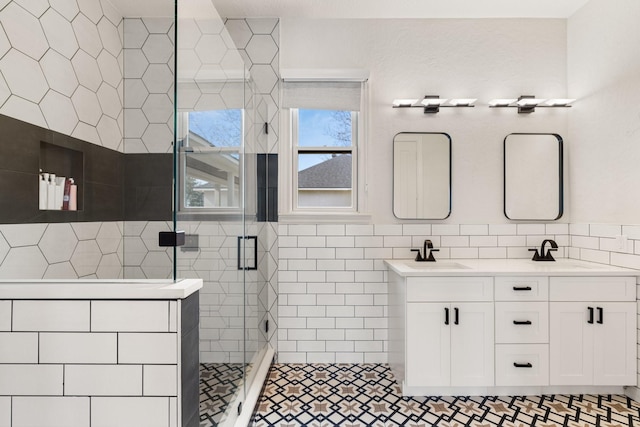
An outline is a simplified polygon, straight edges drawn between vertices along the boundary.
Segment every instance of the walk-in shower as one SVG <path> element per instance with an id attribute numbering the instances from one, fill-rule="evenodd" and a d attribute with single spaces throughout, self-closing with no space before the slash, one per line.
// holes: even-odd
<path id="1" fill-rule="evenodd" d="M 256 88 L 248 63 L 210 0 L 98 1 L 59 0 L 55 5 L 14 1 L 3 2 L 0 34 L 8 34 L 0 69 L 0 124 L 3 130 L 0 143 L 0 280 L 74 280 L 77 285 L 103 279 L 123 284 L 123 280 L 200 278 L 204 284 L 199 295 L 199 343 L 192 343 L 200 363 L 200 398 L 194 395 L 192 404 L 201 408 L 197 426 L 234 425 L 248 419 L 273 353 L 270 347 L 268 282 L 274 269 L 269 251 L 273 244 L 273 228 L 259 212 L 265 209 L 268 105 Z M 77 210 L 50 209 L 39 204 L 41 172 L 64 179 L 73 177 L 77 192 Z M 185 244 L 175 247 L 159 245 L 159 233 L 185 232 Z M 273 31 L 274 19 L 266 23 L 254 22 L 262 31 Z"/>

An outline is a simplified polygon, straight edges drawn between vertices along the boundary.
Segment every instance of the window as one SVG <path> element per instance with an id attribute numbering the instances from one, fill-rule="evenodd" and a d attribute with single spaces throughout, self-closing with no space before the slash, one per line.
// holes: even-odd
<path id="1" fill-rule="evenodd" d="M 358 202 L 354 198 L 357 179 L 357 112 L 340 110 L 291 109 L 293 136 L 294 203 L 295 209 L 305 209 L 340 208 L 353 211 Z"/>
<path id="2" fill-rule="evenodd" d="M 224 110 L 197 111 L 182 114 L 181 118 L 183 127 L 187 130 L 182 141 L 180 172 L 182 185 L 180 208 L 184 211 L 236 210 L 240 207 L 242 183 L 241 168 L 242 128 L 243 115 L 241 109 L 228 109 Z"/>
<path id="3" fill-rule="evenodd" d="M 328 221 L 347 218 L 362 213 L 364 206 L 364 183 L 363 150 L 364 130 L 362 110 L 365 81 L 320 81 L 288 80 L 283 76 L 283 103 L 285 123 L 284 129 L 289 133 L 289 137 L 284 136 L 283 141 L 289 149 L 280 151 L 281 189 L 281 220 L 287 220 L 287 213 L 292 215 L 291 220 L 296 221 L 304 218 Z"/>

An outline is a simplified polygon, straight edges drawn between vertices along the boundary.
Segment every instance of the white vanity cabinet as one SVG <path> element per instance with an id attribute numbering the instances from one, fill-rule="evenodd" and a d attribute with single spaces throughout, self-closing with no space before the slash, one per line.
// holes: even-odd
<path id="1" fill-rule="evenodd" d="M 396 347 L 390 356 L 390 362 L 397 372 L 402 372 L 405 393 L 411 394 L 422 393 L 431 394 L 430 387 L 492 386 L 494 382 L 494 334 L 493 279 L 489 277 L 411 277 L 404 279 L 390 272 L 395 289 L 404 295 L 396 299 L 392 297 L 391 320 L 391 334 L 399 343 L 405 342 L 406 346 Z"/>
<path id="2" fill-rule="evenodd" d="M 493 385 L 493 310 L 492 303 L 407 303 L 407 352 L 406 356 L 407 370 L 407 385 L 412 387 L 439 386 L 486 386 Z"/>
<path id="3" fill-rule="evenodd" d="M 623 386 L 637 385 L 637 328 L 636 271 L 573 260 L 548 264 L 517 260 L 450 260 L 434 266 L 404 260 L 386 262 L 389 267 L 389 364 L 405 395 L 498 395 L 560 393 L 624 393 Z"/>
<path id="4" fill-rule="evenodd" d="M 550 385 L 636 385 L 636 338 L 637 330 L 636 279 L 629 277 L 555 277 L 551 279 L 550 308 Z"/>

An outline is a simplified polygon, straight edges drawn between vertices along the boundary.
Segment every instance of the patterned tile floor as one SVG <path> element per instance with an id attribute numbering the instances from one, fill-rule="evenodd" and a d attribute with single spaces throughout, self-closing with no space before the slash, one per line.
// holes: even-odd
<path id="1" fill-rule="evenodd" d="M 276 364 L 271 367 L 250 425 L 254 427 L 335 427 L 389 427 L 393 426 L 424 427 L 434 426 L 443 427 L 492 427 L 496 426 L 513 427 L 537 426 L 542 427 L 605 427 L 640 426 L 640 404 L 624 396 L 570 395 L 554 395 L 519 397 L 401 397 L 399 389 L 388 366 L 376 364 Z"/>
<path id="2" fill-rule="evenodd" d="M 215 364 L 200 364 L 200 427 L 214 427 L 223 422 L 227 407 L 234 398 L 239 385 L 242 379 L 242 364 L 220 363 Z"/>

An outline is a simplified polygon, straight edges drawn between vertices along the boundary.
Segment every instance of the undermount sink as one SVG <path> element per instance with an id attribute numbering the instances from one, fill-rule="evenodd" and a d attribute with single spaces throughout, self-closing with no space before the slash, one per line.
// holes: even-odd
<path id="1" fill-rule="evenodd" d="M 467 269 L 472 268 L 465 265 L 457 262 L 447 261 L 425 262 L 419 262 L 411 260 L 412 261 L 406 261 L 405 263 L 408 267 L 419 270 L 424 270 L 447 269 L 447 270 L 454 269 Z"/>

